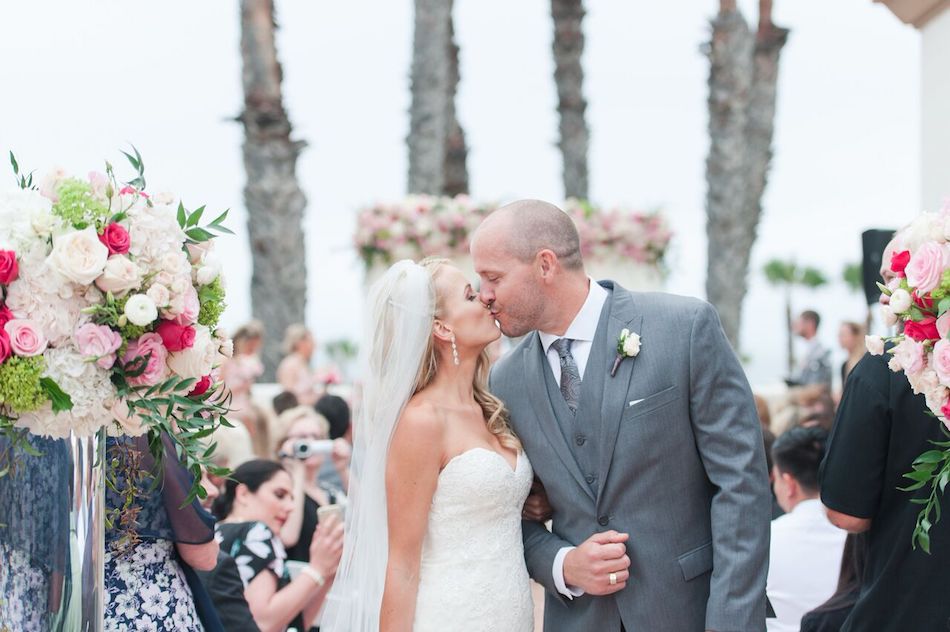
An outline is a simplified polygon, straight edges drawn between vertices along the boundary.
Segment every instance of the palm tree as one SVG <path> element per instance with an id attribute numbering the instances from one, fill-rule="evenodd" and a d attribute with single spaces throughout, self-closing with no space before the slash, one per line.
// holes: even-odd
<path id="1" fill-rule="evenodd" d="M 565 197 L 587 200 L 589 196 L 588 185 L 588 159 L 589 131 L 585 117 L 587 104 L 583 94 L 583 67 L 581 61 L 585 42 L 582 27 L 585 11 L 582 0 L 551 0 L 551 8 L 554 25 L 553 50 L 555 65 L 555 82 L 557 88 L 560 138 L 558 145 L 562 154 Z"/>
<path id="2" fill-rule="evenodd" d="M 721 0 L 719 13 L 712 23 L 712 39 L 707 49 L 711 64 L 709 80 L 710 148 L 707 160 L 707 232 L 708 236 L 707 297 L 718 310 L 725 331 L 733 346 L 738 349 L 742 302 L 747 292 L 747 280 L 750 257 L 762 211 L 762 198 L 766 185 L 772 153 L 779 55 L 789 32 L 772 24 L 772 0 L 760 0 L 758 29 L 754 37 L 733 0 Z"/>
<path id="3" fill-rule="evenodd" d="M 793 343 L 792 314 L 792 290 L 795 285 L 813 289 L 827 284 L 827 279 L 821 271 L 812 267 L 798 267 L 794 261 L 784 261 L 777 259 L 772 259 L 765 265 L 764 272 L 769 284 L 784 289 L 785 308 L 787 335 L 787 368 L 789 376 L 793 373 L 795 365 Z"/>
<path id="4" fill-rule="evenodd" d="M 252 310 L 254 317 L 265 324 L 265 333 L 262 357 L 265 367 L 265 379 L 272 379 L 280 356 L 280 343 L 287 325 L 305 320 L 306 293 L 305 242 L 301 225 L 306 201 L 295 174 L 296 161 L 305 143 L 291 138 L 292 127 L 282 102 L 281 85 L 282 74 L 275 46 L 276 25 L 272 0 L 241 0 L 241 48 L 243 68 L 244 110 L 238 117 L 245 130 L 243 157 L 247 178 L 244 193 L 248 216 L 248 231 L 253 262 L 251 285 Z"/>
<path id="5" fill-rule="evenodd" d="M 408 189 L 409 193 L 454 194 L 468 191 L 468 178 L 465 163 L 467 152 L 464 135 L 456 116 L 454 100 L 459 79 L 458 60 L 458 48 L 454 42 L 454 29 L 452 19 L 453 0 L 415 0 L 413 55 L 411 74 L 412 101 L 410 111 L 410 130 L 407 140 L 409 155 Z"/>

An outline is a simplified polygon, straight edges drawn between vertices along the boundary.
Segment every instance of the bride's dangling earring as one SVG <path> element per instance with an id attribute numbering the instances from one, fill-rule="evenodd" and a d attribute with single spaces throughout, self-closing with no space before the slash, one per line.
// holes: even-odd
<path id="1" fill-rule="evenodd" d="M 456 366 L 460 366 L 460 361 L 454 333 L 451 338 L 452 351 L 453 357 L 453 361 Z"/>

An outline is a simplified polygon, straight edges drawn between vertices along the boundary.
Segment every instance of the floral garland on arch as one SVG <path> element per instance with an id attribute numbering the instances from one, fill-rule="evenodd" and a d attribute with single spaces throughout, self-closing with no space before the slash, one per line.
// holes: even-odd
<path id="1" fill-rule="evenodd" d="M 359 212 L 354 243 L 366 268 L 390 264 L 401 259 L 419 259 L 426 256 L 454 258 L 467 255 L 469 250 L 469 236 L 496 205 L 476 202 L 464 194 L 453 198 L 422 195 L 411 195 L 396 203 L 381 203 L 363 209 Z M 611 258 L 621 258 L 649 266 L 662 266 L 672 234 L 665 217 L 659 212 L 642 212 L 621 208 L 600 209 L 583 200 L 568 199 L 563 208 L 574 220 L 581 238 L 583 257 L 593 261 Z"/>
<path id="2" fill-rule="evenodd" d="M 931 442 L 933 447 L 919 456 L 912 465 L 912 471 L 904 475 L 910 482 L 903 490 L 910 492 L 929 486 L 929 497 L 910 501 L 922 505 L 913 535 L 913 545 L 930 553 L 929 529 L 941 517 L 940 497 L 950 482 L 950 203 L 938 213 L 923 213 L 895 235 L 885 252 L 884 284 L 880 283 L 883 320 L 890 326 L 899 325 L 899 334 L 892 336 L 867 336 L 866 345 L 872 355 L 891 354 L 888 365 L 891 371 L 904 373 L 915 394 L 924 394 L 928 411 L 942 425 L 941 429 L 948 440 Z"/>
<path id="3" fill-rule="evenodd" d="M 111 164 L 81 180 L 56 170 L 36 186 L 32 174 L 22 174 L 12 151 L 10 157 L 18 186 L 0 192 L 0 434 L 8 439 L 7 453 L 0 454 L 0 476 L 11 466 L 16 448 L 32 453 L 26 433 L 50 437 L 91 436 L 104 427 L 110 435 L 146 436 L 157 462 L 162 461 L 162 432 L 171 437 L 183 463 L 196 478 L 187 501 L 205 495 L 200 486 L 201 468 L 219 471 L 209 460 L 213 450 L 202 442 L 223 420 L 231 397 L 217 376 L 217 366 L 231 351 L 231 343 L 216 326 L 225 305 L 221 267 L 211 252 L 215 234 L 230 233 L 223 225 L 228 211 L 200 227 L 204 206 L 190 212 L 169 194 L 146 194 L 143 159 L 133 147 L 134 155 L 123 152 L 137 174 L 130 182 L 118 182 Z M 133 484 L 118 492 L 134 495 Z"/>

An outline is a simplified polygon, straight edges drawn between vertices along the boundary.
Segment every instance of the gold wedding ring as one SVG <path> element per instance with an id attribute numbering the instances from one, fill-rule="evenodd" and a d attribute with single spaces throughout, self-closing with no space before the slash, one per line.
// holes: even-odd
<path id="1" fill-rule="evenodd" d="M 610 586 L 611 585 L 616 585 L 617 583 L 617 574 L 612 572 L 613 573 L 610 573 L 608 577 Z"/>

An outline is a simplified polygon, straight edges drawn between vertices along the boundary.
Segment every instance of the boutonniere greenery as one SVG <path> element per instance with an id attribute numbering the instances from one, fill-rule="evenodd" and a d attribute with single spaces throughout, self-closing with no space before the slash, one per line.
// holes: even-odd
<path id="1" fill-rule="evenodd" d="M 625 328 L 621 332 L 618 338 L 617 345 L 617 354 L 610 375 L 614 377 L 622 361 L 628 357 L 635 357 L 639 354 L 641 346 L 641 339 L 639 334 L 631 332 Z"/>

